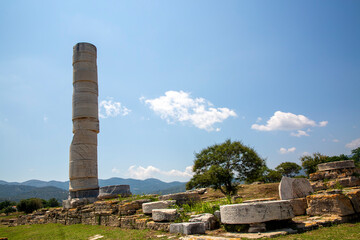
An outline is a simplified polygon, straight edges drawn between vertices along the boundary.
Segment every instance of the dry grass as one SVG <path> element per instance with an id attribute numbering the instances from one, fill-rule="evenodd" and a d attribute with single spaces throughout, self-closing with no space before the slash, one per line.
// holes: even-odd
<path id="1" fill-rule="evenodd" d="M 241 197 L 243 200 L 247 200 L 263 198 L 274 198 L 279 199 L 279 193 L 278 189 L 279 183 L 270 183 L 266 184 L 262 184 L 250 185 L 244 184 L 240 185 L 238 191 L 237 195 Z M 212 189 L 208 189 L 206 193 L 202 196 L 202 200 L 205 201 L 214 200 L 220 198 L 224 198 L 225 196 L 218 190 L 216 191 Z"/>

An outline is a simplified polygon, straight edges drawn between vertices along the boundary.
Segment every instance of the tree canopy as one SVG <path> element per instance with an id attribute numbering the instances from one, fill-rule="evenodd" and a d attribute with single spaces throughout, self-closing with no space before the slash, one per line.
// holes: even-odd
<path id="1" fill-rule="evenodd" d="M 343 154 L 341 154 L 337 156 L 329 156 L 323 155 L 319 153 L 314 153 L 311 157 L 310 155 L 302 156 L 300 159 L 302 163 L 302 166 L 305 171 L 306 174 L 308 175 L 317 171 L 317 165 L 322 163 L 338 161 L 349 160 L 354 160 L 355 165 L 360 166 L 360 147 L 359 147 L 355 149 L 351 150 L 352 156 L 348 156 Z"/>
<path id="2" fill-rule="evenodd" d="M 293 162 L 284 162 L 280 164 L 275 168 L 281 175 L 288 177 L 293 177 L 299 173 L 302 168 L 297 164 Z"/>
<path id="3" fill-rule="evenodd" d="M 195 173 L 191 180 L 187 183 L 186 188 L 191 189 L 197 187 L 211 187 L 215 189 L 218 189 L 227 196 L 236 194 L 237 186 L 240 181 L 253 182 L 261 178 L 265 163 L 263 159 L 259 157 L 255 150 L 252 148 L 244 145 L 238 141 L 231 142 L 231 140 L 227 140 L 221 144 L 215 144 L 204 149 L 200 152 L 195 154 L 195 159 L 193 167 L 193 172 Z"/>

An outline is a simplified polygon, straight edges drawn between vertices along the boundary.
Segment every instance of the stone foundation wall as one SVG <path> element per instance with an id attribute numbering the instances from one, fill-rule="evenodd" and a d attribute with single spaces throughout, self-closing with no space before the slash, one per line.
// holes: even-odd
<path id="1" fill-rule="evenodd" d="M 331 162 L 329 163 L 319 164 L 319 171 L 314 173 L 310 174 L 309 179 L 314 191 L 329 189 L 335 189 L 341 187 L 351 187 L 360 186 L 360 169 L 356 168 L 353 161 L 347 160 L 348 161 Z"/>
<path id="2" fill-rule="evenodd" d="M 58 208 L 48 209 L 41 209 L 31 214 L 20 216 L 15 219 L 7 219 L 1 220 L 0 224 L 12 226 L 36 224 L 57 223 L 68 225 L 76 224 L 97 225 L 110 226 L 131 229 L 147 229 L 145 228 L 164 230 L 168 229 L 170 223 L 157 223 L 152 221 L 151 217 L 144 215 L 141 210 L 142 203 L 151 201 L 147 199 L 142 199 L 129 202 L 121 202 L 117 200 L 105 201 L 100 201 L 80 207 L 69 209 Z"/>

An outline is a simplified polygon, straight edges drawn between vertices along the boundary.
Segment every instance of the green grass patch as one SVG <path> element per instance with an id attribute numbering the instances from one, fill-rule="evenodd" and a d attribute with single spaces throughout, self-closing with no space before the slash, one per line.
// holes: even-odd
<path id="1" fill-rule="evenodd" d="M 25 225 L 14 227 L 0 226 L 0 237 L 7 237 L 8 239 L 25 240 L 65 240 L 69 239 L 74 240 L 80 239 L 82 240 L 87 239 L 98 234 L 104 236 L 101 240 L 110 239 L 127 239 L 131 240 L 148 239 L 166 239 L 164 238 L 151 237 L 155 235 L 149 230 L 133 230 L 123 229 L 112 227 L 101 226 L 81 225 L 82 224 L 68 225 L 67 226 L 60 224 L 36 224 L 32 225 Z M 162 234 L 164 233 L 159 232 L 155 232 L 155 234 Z"/>
<path id="2" fill-rule="evenodd" d="M 295 234 L 283 236 L 275 238 L 275 239 L 284 240 L 301 240 L 305 239 L 328 240 L 356 240 L 360 239 L 360 222 L 356 223 L 348 223 L 336 225 L 329 227 L 323 227 L 316 230 L 311 231 L 299 234 Z"/>
<path id="3" fill-rule="evenodd" d="M 126 197 L 121 197 L 119 194 L 119 198 L 116 200 L 125 201 L 133 201 L 143 199 L 150 199 L 152 201 L 156 201 L 158 200 L 158 196 L 144 195 L 146 194 L 140 195 L 135 195 L 137 194 Z M 114 200 L 113 198 L 112 200 Z"/>

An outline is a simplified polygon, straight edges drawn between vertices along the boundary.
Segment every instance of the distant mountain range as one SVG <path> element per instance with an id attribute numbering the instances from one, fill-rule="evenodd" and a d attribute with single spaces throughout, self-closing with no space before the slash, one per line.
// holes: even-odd
<path id="1" fill-rule="evenodd" d="M 30 180 L 23 182 L 7 182 L 0 179 L 0 201 L 6 200 L 19 201 L 19 200 L 34 197 L 41 198 L 47 200 L 51 198 L 55 198 L 60 201 L 68 197 L 68 193 L 69 181 L 62 182 L 60 181 L 52 181 Z M 99 179 L 99 183 L 100 187 L 112 185 L 130 185 L 130 189 L 133 194 L 150 194 L 154 193 L 159 194 L 167 194 L 185 191 L 185 183 L 176 181 L 168 183 L 152 178 L 143 180 L 116 178 L 105 179 Z"/>

